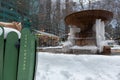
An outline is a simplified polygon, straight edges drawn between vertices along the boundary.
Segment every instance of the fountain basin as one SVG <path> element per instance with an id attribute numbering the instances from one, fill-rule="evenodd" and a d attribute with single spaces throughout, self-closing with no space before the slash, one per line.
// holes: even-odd
<path id="1" fill-rule="evenodd" d="M 84 10 L 82 11 L 76 12 L 69 15 L 65 17 L 65 21 L 67 25 L 75 25 L 75 26 L 80 28 L 82 30 L 80 31 L 85 31 L 91 28 L 95 23 L 96 19 L 100 19 L 106 23 L 109 21 L 111 21 L 113 17 L 113 13 L 109 11 L 103 10 Z"/>

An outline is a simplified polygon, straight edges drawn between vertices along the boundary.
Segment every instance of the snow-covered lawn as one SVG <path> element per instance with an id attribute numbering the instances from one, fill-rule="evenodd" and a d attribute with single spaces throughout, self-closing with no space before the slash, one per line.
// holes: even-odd
<path id="1" fill-rule="evenodd" d="M 37 64 L 36 75 L 36 79 L 34 80 L 120 80 L 120 56 L 111 56 L 95 55 L 80 55 L 64 54 L 55 54 L 44 52 L 38 52 L 37 55 Z"/>

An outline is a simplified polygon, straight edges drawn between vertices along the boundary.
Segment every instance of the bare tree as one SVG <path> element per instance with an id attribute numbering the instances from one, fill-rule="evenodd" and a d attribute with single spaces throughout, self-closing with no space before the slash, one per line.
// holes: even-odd
<path id="1" fill-rule="evenodd" d="M 84 0 L 79 0 L 80 6 L 82 10 L 86 9 L 84 7 Z"/>

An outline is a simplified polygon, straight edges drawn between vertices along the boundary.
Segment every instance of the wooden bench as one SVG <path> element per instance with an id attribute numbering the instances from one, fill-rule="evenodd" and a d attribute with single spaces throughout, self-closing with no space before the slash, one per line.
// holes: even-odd
<path id="1" fill-rule="evenodd" d="M 5 40 L 4 37 L 4 30 L 1 26 L 0 29 L 0 80 L 33 80 L 34 78 L 35 73 L 36 53 L 36 43 L 35 36 L 31 33 L 29 29 L 26 28 L 22 29 L 21 34 L 21 38 L 19 39 L 17 34 L 14 32 L 10 32 L 7 36 Z"/>

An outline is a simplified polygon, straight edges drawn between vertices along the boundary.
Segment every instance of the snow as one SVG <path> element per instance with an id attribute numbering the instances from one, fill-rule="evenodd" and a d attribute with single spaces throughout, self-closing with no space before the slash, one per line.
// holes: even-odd
<path id="1" fill-rule="evenodd" d="M 78 46 L 76 45 L 70 48 L 74 50 L 76 49 L 85 50 L 90 50 L 90 52 L 95 53 L 97 53 L 98 49 L 97 46 L 92 46 L 94 45 L 88 46 Z"/>
<path id="2" fill-rule="evenodd" d="M 67 41 L 63 43 L 63 48 L 62 46 L 63 51 L 67 52 L 68 51 L 71 49 L 69 48 L 73 46 L 73 43 L 71 42 L 72 40 L 71 41 Z"/>
<path id="3" fill-rule="evenodd" d="M 65 54 L 56 54 L 44 52 L 38 52 L 37 55 L 37 60 L 36 75 L 35 80 L 120 80 L 120 56 L 115 56 L 95 55 L 81 55 Z"/>
<path id="4" fill-rule="evenodd" d="M 110 48 L 112 49 L 119 49 L 120 51 L 120 45 L 112 45 L 114 46 Z"/>
<path id="5" fill-rule="evenodd" d="M 4 38 L 6 38 L 8 34 L 8 33 L 12 32 L 12 31 L 17 33 L 19 39 L 21 37 L 21 33 L 17 30 L 12 28 L 3 27 L 4 31 Z M 2 29 L 0 27 L 0 36 L 2 33 Z"/>
<path id="6" fill-rule="evenodd" d="M 37 49 L 48 49 L 55 48 L 53 49 L 58 48 L 62 48 L 62 46 L 51 46 L 49 47 L 37 47 Z"/>

